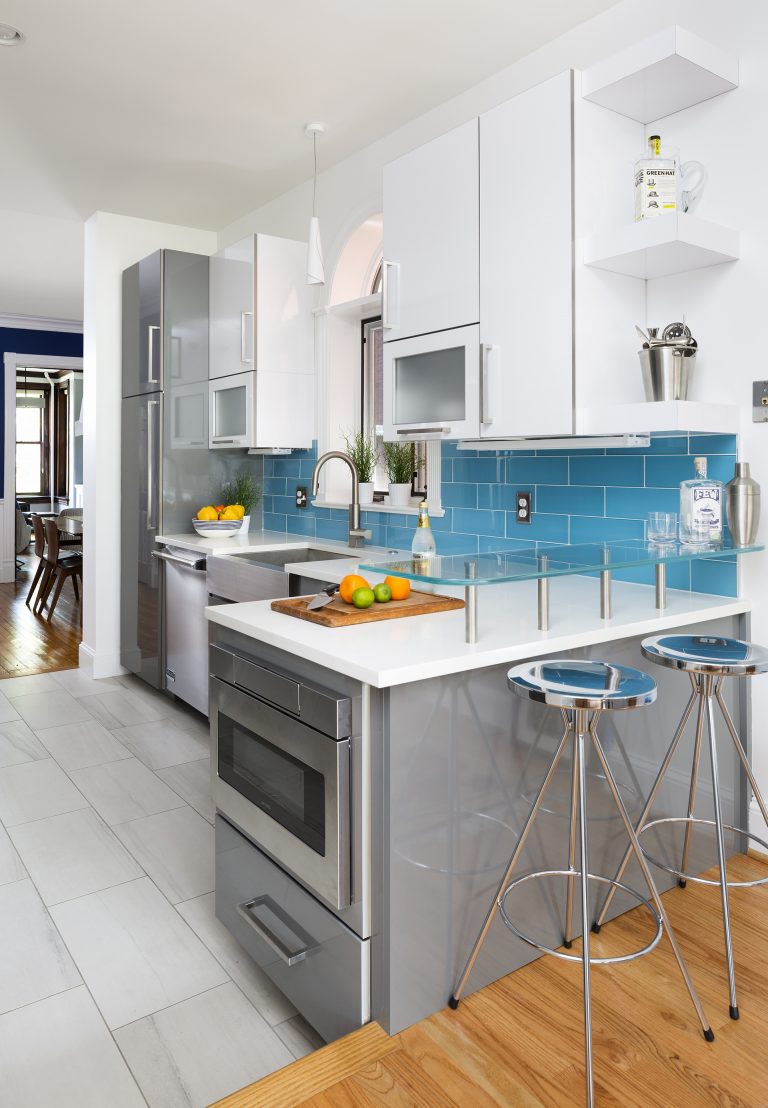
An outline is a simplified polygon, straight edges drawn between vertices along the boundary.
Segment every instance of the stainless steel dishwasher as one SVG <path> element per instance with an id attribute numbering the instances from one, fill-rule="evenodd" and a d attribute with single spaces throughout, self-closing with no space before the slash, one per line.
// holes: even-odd
<path id="1" fill-rule="evenodd" d="M 209 639 L 205 608 L 208 602 L 208 590 L 206 569 L 207 558 L 197 552 L 171 547 L 153 551 L 153 556 L 163 563 L 165 575 L 165 643 L 164 688 L 207 716 L 208 712 L 208 651 Z"/>

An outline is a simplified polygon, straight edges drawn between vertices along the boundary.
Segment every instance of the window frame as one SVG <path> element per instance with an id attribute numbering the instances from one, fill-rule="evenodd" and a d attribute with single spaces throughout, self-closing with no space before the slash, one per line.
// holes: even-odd
<path id="1" fill-rule="evenodd" d="M 51 387 L 47 382 L 27 381 L 22 383 L 26 385 L 25 391 L 43 394 L 44 404 L 40 409 L 41 437 L 38 441 L 34 439 L 19 439 L 17 417 L 18 405 L 14 409 L 14 482 L 17 496 L 26 499 L 50 499 L 50 419 Z M 38 445 L 41 452 L 41 488 L 37 490 L 18 489 L 17 484 L 18 463 L 17 458 L 19 445 Z M 17 381 L 17 392 L 21 390 Z"/>

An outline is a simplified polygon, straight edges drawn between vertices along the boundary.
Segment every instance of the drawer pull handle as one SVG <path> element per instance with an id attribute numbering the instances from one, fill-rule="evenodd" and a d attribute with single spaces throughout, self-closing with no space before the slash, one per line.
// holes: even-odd
<path id="1" fill-rule="evenodd" d="M 309 952 L 315 944 L 311 937 L 301 930 L 270 897 L 263 895 L 237 905 L 237 912 L 243 919 L 270 948 L 290 967 L 304 960 Z M 252 914 L 253 909 L 264 906 L 299 937 L 304 944 L 291 949 L 276 935 L 269 929 L 263 921 Z"/>

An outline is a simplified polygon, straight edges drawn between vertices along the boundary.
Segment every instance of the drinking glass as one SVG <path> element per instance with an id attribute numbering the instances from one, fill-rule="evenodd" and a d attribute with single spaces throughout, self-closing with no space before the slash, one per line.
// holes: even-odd
<path id="1" fill-rule="evenodd" d="M 677 536 L 678 518 L 677 513 L 669 512 L 651 512 L 648 516 L 648 540 L 655 543 L 671 543 L 675 541 Z"/>
<path id="2" fill-rule="evenodd" d="M 681 543 L 691 546 L 700 546 L 707 545 L 710 541 L 711 526 L 710 521 L 687 515 L 681 516 L 679 532 Z"/>

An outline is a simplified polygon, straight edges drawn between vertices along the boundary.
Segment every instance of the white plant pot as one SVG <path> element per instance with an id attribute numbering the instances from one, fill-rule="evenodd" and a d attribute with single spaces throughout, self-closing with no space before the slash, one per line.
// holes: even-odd
<path id="1" fill-rule="evenodd" d="M 374 482 L 359 482 L 359 501 L 361 505 L 373 503 L 374 497 Z"/>
<path id="2" fill-rule="evenodd" d="M 403 484 L 397 484 L 389 483 L 389 505 L 395 507 L 405 507 L 410 506 L 411 494 L 411 483 Z"/>
<path id="3" fill-rule="evenodd" d="M 249 531 L 250 523 L 250 515 L 245 515 L 242 521 L 240 531 L 239 533 L 245 533 Z"/>

